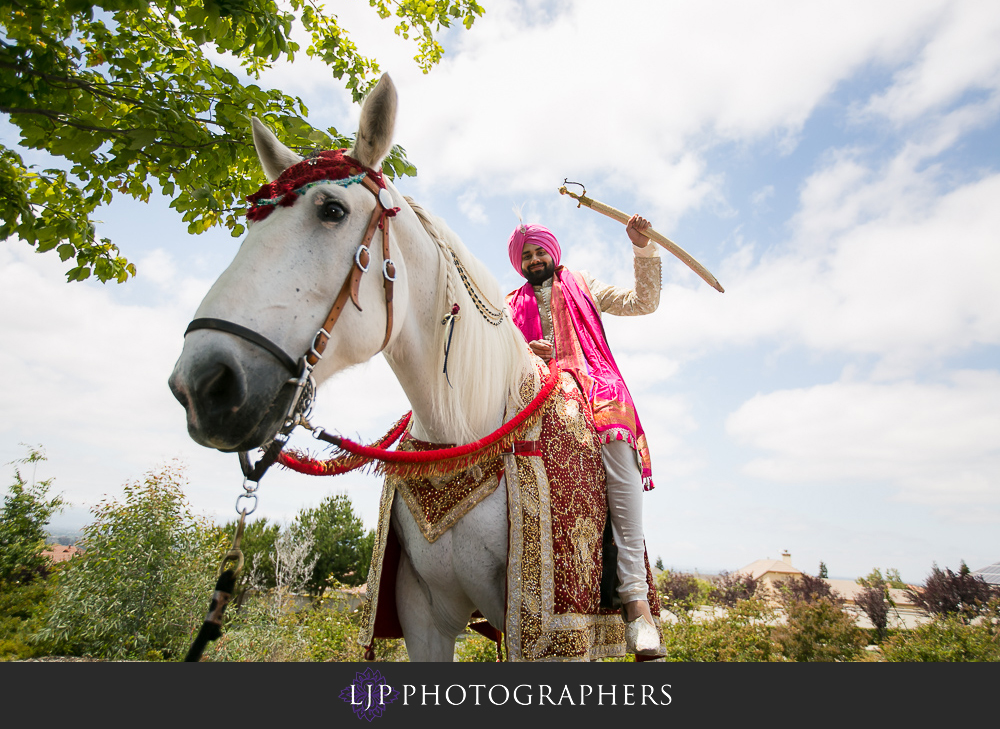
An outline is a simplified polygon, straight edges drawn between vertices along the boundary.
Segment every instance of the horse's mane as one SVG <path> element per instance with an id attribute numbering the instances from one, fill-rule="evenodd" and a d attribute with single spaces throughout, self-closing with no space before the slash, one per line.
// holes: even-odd
<path id="1" fill-rule="evenodd" d="M 460 238 L 440 219 L 432 215 L 407 196 L 407 202 L 438 249 L 442 264 L 439 268 L 436 307 L 444 317 L 455 302 L 460 305 L 459 319 L 455 324 L 447 361 L 448 378 L 439 373 L 435 380 L 433 399 L 436 418 L 463 443 L 478 439 L 498 426 L 495 393 L 488 383 L 496 383 L 504 395 L 511 392 L 516 404 L 520 405 L 519 386 L 526 376 L 534 375 L 533 360 L 522 334 L 512 322 L 508 310 L 499 326 L 488 322 L 480 313 L 460 277 L 452 258 L 452 250 L 462 263 L 469 277 L 494 310 L 506 310 L 505 298 L 497 280 L 480 260 L 472 255 Z M 439 326 L 433 343 L 442 360 L 449 327 Z"/>

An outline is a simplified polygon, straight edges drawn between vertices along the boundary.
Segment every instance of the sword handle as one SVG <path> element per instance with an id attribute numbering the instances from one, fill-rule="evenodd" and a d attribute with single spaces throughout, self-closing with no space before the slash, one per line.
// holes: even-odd
<path id="1" fill-rule="evenodd" d="M 681 247 L 662 234 L 650 227 L 645 230 L 643 234 L 677 257 L 711 286 L 720 292 L 724 292 L 723 288 L 715 277 L 686 251 Z M 560 194 L 568 195 L 578 201 L 578 206 L 584 205 L 623 224 L 627 224 L 631 216 L 606 204 L 592 199 L 584 195 L 579 195 L 569 191 L 562 185 L 559 189 Z"/>

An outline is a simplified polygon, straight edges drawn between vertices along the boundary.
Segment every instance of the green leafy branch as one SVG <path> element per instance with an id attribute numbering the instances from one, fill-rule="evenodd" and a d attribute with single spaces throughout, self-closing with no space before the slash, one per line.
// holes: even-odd
<path id="1" fill-rule="evenodd" d="M 43 152 L 65 161 L 65 169 L 38 170 L 15 151 L 0 146 L 0 239 L 15 235 L 40 251 L 56 250 L 63 261 L 76 260 L 66 278 L 124 282 L 137 270 L 108 239 L 97 237 L 96 207 L 110 203 L 115 192 L 148 202 L 155 188 L 168 197 L 192 234 L 223 224 L 236 237 L 245 231 L 239 220 L 246 199 L 263 181 L 250 139 L 249 115 L 260 117 L 292 148 L 304 153 L 314 149 L 349 146 L 351 140 L 333 128 L 320 129 L 307 122 L 308 110 L 301 99 L 245 81 L 214 60 L 219 52 L 232 60 L 253 81 L 280 58 L 291 62 L 301 47 L 291 36 L 299 25 L 311 38 L 305 53 L 326 63 L 335 79 L 343 79 L 354 99 L 359 101 L 379 76 L 377 61 L 362 54 L 334 15 L 310 0 L 290 0 L 285 10 L 271 0 L 0 0 L 0 109 L 20 131 L 19 147 Z M 397 32 L 418 41 L 417 62 L 424 71 L 440 60 L 442 51 L 433 34 L 459 20 L 468 28 L 483 9 L 468 0 L 398 2 L 371 2 L 381 17 L 397 16 Z M 382 166 L 390 177 L 417 174 L 402 148 L 395 147 Z"/>

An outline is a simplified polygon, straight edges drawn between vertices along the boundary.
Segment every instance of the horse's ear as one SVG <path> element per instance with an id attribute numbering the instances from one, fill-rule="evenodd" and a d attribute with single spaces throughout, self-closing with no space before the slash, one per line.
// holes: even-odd
<path id="1" fill-rule="evenodd" d="M 251 117 L 254 144 L 263 169 L 269 181 L 274 181 L 289 167 L 299 162 L 302 158 L 290 149 L 282 144 L 273 133 L 256 117 Z"/>
<path id="2" fill-rule="evenodd" d="M 388 74 L 383 74 L 380 80 L 363 102 L 357 136 L 351 155 L 365 166 L 377 170 L 385 157 L 391 149 L 397 104 L 397 93 L 395 87 Z"/>

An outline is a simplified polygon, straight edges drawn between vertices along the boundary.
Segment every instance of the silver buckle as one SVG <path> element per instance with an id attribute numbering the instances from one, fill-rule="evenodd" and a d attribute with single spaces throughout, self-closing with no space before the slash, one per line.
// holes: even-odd
<path id="1" fill-rule="evenodd" d="M 364 245 L 360 245 L 356 251 L 355 256 L 355 263 L 360 270 L 364 273 L 367 273 L 370 265 L 370 251 L 369 254 L 369 259 L 368 264 L 362 265 L 360 260 L 360 256 L 362 251 L 368 251 L 368 247 Z"/>

